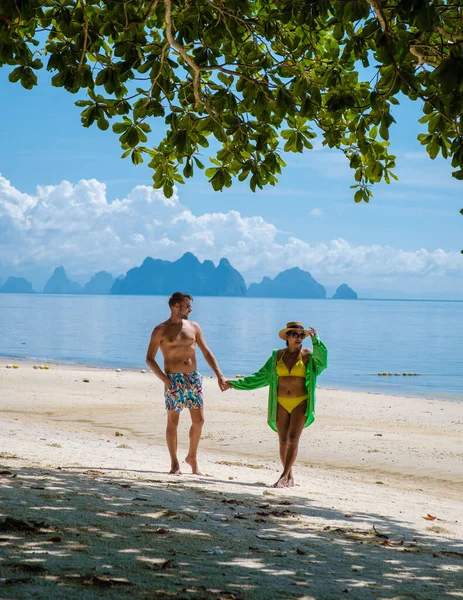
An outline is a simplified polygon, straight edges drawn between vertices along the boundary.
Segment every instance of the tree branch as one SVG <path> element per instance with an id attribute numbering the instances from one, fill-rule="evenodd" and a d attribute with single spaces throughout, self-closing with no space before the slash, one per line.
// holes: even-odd
<path id="1" fill-rule="evenodd" d="M 436 58 L 436 62 L 432 62 L 429 56 L 422 53 L 419 49 L 421 46 L 418 44 L 411 44 L 409 48 L 410 53 L 418 58 L 418 63 L 420 66 L 424 64 L 432 67 L 436 67 L 438 63 L 437 56 Z"/>
<path id="2" fill-rule="evenodd" d="M 439 33 L 444 37 L 452 41 L 453 42 L 455 42 L 463 40 L 463 35 L 452 34 L 448 32 L 442 27 L 440 27 L 440 26 L 436 28 Z"/>
<path id="3" fill-rule="evenodd" d="M 381 0 L 365 0 L 373 9 L 382 28 L 385 33 L 388 33 L 389 29 L 389 25 L 381 4 Z"/>
<path id="4" fill-rule="evenodd" d="M 172 34 L 171 7 L 171 0 L 164 0 L 165 10 L 165 30 L 167 39 L 171 47 L 175 48 L 175 49 L 189 66 L 191 67 L 194 72 L 193 83 L 193 88 L 195 100 L 195 105 L 196 109 L 201 103 L 200 92 L 200 75 L 201 69 L 197 63 L 188 55 L 183 46 L 180 45 L 174 38 Z"/>
<path id="5" fill-rule="evenodd" d="M 380 0 L 365 0 L 372 7 L 383 30 L 387 37 L 389 48 L 389 25 Z M 436 67 L 436 63 L 440 62 L 436 58 L 436 62 L 432 62 L 431 57 L 420 51 L 420 44 L 416 43 L 417 44 L 411 44 L 409 48 L 411 54 L 417 57 L 419 66 L 426 64 L 429 66 Z M 442 28 L 438 27 L 437 29 L 441 34 L 451 39 L 451 35 L 446 32 Z"/>

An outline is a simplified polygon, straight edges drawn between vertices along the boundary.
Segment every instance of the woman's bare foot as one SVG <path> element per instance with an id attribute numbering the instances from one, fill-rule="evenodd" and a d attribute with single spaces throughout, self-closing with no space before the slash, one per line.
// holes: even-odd
<path id="1" fill-rule="evenodd" d="M 169 474 L 178 475 L 182 475 L 182 471 L 181 471 L 179 463 L 177 462 L 171 466 L 171 471 L 170 469 Z"/>
<path id="2" fill-rule="evenodd" d="M 275 488 L 280 488 L 291 487 L 289 483 L 290 482 L 290 478 L 285 476 L 281 476 L 278 481 L 274 484 L 271 486 Z"/>
<path id="3" fill-rule="evenodd" d="M 188 456 L 185 458 L 185 462 L 190 466 L 192 470 L 192 474 L 202 476 L 202 473 L 199 471 L 196 457 L 194 458 Z"/>

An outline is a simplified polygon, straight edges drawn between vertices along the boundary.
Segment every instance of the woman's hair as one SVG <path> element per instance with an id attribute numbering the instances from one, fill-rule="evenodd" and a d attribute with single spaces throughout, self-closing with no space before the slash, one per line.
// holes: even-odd
<path id="1" fill-rule="evenodd" d="M 169 307 L 173 307 L 175 304 L 179 304 L 188 299 L 188 300 L 193 301 L 193 297 L 190 294 L 182 292 L 174 292 L 170 297 L 168 302 L 169 306 Z"/>

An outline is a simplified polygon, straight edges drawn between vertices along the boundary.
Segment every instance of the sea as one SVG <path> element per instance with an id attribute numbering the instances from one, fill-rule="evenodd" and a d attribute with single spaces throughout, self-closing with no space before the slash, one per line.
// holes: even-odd
<path id="1" fill-rule="evenodd" d="M 329 350 L 329 368 L 318 378 L 321 387 L 463 401 L 463 302 L 454 301 L 398 300 L 342 300 L 196 297 L 190 318 L 200 324 L 209 347 L 215 355 L 224 374 L 230 378 L 255 372 L 266 361 L 272 350 L 284 346 L 276 333 L 291 320 L 302 321 L 306 327 L 314 327 Z M 145 355 L 153 327 L 168 317 L 167 296 L 120 296 L 0 294 L 0 356 L 13 359 L 30 359 L 38 363 L 57 362 L 81 364 L 124 369 L 145 369 Z M 200 371 L 211 376 L 211 370 L 198 350 Z M 304 343 L 310 348 L 312 343 L 307 339 Z"/>

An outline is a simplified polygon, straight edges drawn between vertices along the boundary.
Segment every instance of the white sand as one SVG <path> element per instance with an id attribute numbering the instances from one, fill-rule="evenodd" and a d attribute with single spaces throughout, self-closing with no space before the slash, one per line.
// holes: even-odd
<path id="1" fill-rule="evenodd" d="M 463 597 L 463 464 L 462 443 L 463 403 L 319 389 L 316 422 L 304 431 L 295 472 L 296 488 L 283 490 L 268 489 L 279 475 L 277 435 L 266 425 L 266 390 L 220 393 L 215 380 L 205 379 L 206 423 L 200 448 L 200 467 L 209 477 L 168 476 L 169 459 L 164 440 L 165 414 L 161 383 L 150 373 L 51 365 L 49 370 L 34 370 L 31 363 L 20 362 L 18 369 L 5 369 L 8 361 L 0 360 L 0 494 L 0 598 L 87 598 L 99 595 L 110 598 L 312 598 L 319 599 L 354 598 L 434 599 Z M 183 414 L 179 431 L 180 458 L 186 454 L 189 414 Z M 36 523 L 36 531 L 19 531 L 7 517 Z"/>

